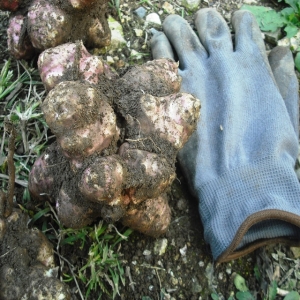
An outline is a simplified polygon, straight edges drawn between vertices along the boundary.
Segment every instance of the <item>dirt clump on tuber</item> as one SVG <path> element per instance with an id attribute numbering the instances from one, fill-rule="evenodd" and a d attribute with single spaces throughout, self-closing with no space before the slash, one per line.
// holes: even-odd
<path id="1" fill-rule="evenodd" d="M 67 227 L 79 228 L 85 226 L 100 217 L 112 222 L 120 221 L 125 225 L 146 234 L 156 237 L 166 232 L 171 219 L 171 211 L 168 204 L 167 191 L 176 176 L 175 165 L 177 152 L 181 149 L 195 129 L 200 111 L 200 101 L 189 94 L 179 92 L 181 79 L 178 73 L 178 64 L 168 59 L 154 60 L 143 65 L 131 68 L 120 78 L 102 65 L 95 81 L 85 80 L 82 71 L 77 81 L 65 75 L 79 68 L 80 60 L 73 60 L 67 71 L 61 68 L 59 72 L 54 72 L 59 66 L 48 69 L 51 76 L 47 75 L 47 65 L 58 56 L 54 48 L 41 58 L 40 68 L 44 82 L 51 90 L 42 104 L 42 109 L 48 124 L 57 139 L 36 162 L 30 174 L 29 189 L 33 197 L 39 201 L 47 200 L 55 203 L 59 219 Z M 76 45 L 67 44 L 66 47 L 75 49 Z"/>

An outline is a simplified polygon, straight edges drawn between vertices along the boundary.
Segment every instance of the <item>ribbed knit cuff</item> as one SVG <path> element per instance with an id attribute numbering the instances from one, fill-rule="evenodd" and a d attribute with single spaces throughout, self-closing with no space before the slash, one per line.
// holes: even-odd
<path id="1" fill-rule="evenodd" d="M 272 239 L 278 237 L 285 237 L 300 238 L 300 186 L 295 173 L 290 163 L 280 162 L 272 157 L 268 157 L 251 164 L 234 169 L 221 175 L 214 180 L 208 182 L 201 186 L 196 188 L 199 200 L 199 208 L 204 228 L 205 239 L 210 245 L 215 260 L 226 251 L 231 252 L 243 247 L 257 240 L 266 239 Z"/>

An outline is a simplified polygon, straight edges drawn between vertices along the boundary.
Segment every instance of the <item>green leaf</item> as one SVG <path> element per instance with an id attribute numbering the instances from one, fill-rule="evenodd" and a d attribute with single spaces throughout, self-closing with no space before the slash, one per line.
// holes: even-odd
<path id="1" fill-rule="evenodd" d="M 276 298 L 277 290 L 277 283 L 274 279 L 271 284 L 268 288 L 268 300 L 274 300 Z"/>
<path id="2" fill-rule="evenodd" d="M 295 60 L 295 65 L 296 69 L 300 72 L 300 53 L 299 51 L 296 55 Z"/>
<path id="3" fill-rule="evenodd" d="M 296 12 L 298 11 L 297 5 L 297 1 L 296 3 L 297 0 L 285 0 L 285 3 L 290 5 L 292 9 Z"/>
<path id="4" fill-rule="evenodd" d="M 239 300 L 254 300 L 254 298 L 250 292 L 249 291 L 245 291 L 245 292 L 240 291 L 236 293 L 236 298 Z"/>
<path id="5" fill-rule="evenodd" d="M 261 279 L 261 274 L 259 269 L 257 265 L 254 267 L 254 274 L 257 281 L 260 281 Z"/>
<path id="6" fill-rule="evenodd" d="M 34 224 L 35 222 L 36 221 L 50 211 L 50 209 L 51 208 L 47 207 L 46 208 L 42 210 L 35 214 L 31 220 L 31 224 Z"/>
<path id="7" fill-rule="evenodd" d="M 260 6 L 242 5 L 241 9 L 250 11 L 255 17 L 257 22 L 259 26 L 262 31 L 269 31 L 274 32 L 279 28 L 283 27 L 286 23 L 286 19 L 279 13 L 272 9 L 267 7 Z"/>
<path id="8" fill-rule="evenodd" d="M 284 29 L 284 30 L 287 34 L 287 37 L 290 38 L 296 35 L 299 29 L 294 25 L 290 24 L 291 25 L 287 25 Z"/>
<path id="9" fill-rule="evenodd" d="M 214 300 L 219 300 L 219 296 L 215 293 L 211 293 L 211 298 Z"/>
<path id="10" fill-rule="evenodd" d="M 299 300 L 300 298 L 300 297 L 299 293 L 295 291 L 292 291 L 286 295 L 283 300 Z"/>
<path id="11" fill-rule="evenodd" d="M 239 291 L 243 292 L 248 291 L 248 287 L 246 285 L 245 279 L 241 276 L 239 274 L 236 274 L 235 278 L 234 276 L 234 282 L 235 286 Z"/>

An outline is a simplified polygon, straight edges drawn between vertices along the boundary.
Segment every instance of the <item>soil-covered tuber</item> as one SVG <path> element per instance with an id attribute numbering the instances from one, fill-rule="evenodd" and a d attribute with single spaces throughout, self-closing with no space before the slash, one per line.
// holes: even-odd
<path id="1" fill-rule="evenodd" d="M 55 269 L 53 247 L 44 235 L 37 229 L 29 229 L 27 225 L 30 218 L 19 209 L 14 209 L 11 215 L 8 218 L 0 217 L 0 255 L 2 258 L 0 261 L 0 299 L 6 300 L 25 299 L 46 299 L 53 300 L 62 299 L 66 300 L 71 299 L 71 294 L 68 287 L 57 278 Z"/>
<path id="2" fill-rule="evenodd" d="M 74 43 L 67 43 L 44 51 L 39 55 L 38 62 L 38 67 L 40 75 L 46 89 L 49 91 L 60 82 L 65 81 L 72 81 L 83 80 L 92 84 L 99 84 L 102 74 L 109 79 L 116 78 L 116 73 L 112 72 L 106 63 L 101 60 L 98 56 L 94 56 L 89 53 L 84 46 L 81 41 Z"/>
<path id="3" fill-rule="evenodd" d="M 9 179 L 6 193 L 0 189 L 0 280 L 0 300 L 30 299 L 45 299 L 54 300 L 61 299 L 67 300 L 72 298 L 68 287 L 57 279 L 57 271 L 55 271 L 54 256 L 52 245 L 40 230 L 34 228 L 28 229 L 29 216 L 20 210 L 13 207 L 13 203 L 15 176 L 15 168 L 13 159 L 15 147 L 16 132 L 12 122 L 6 121 L 4 123 L 5 130 L 9 133 L 7 162 Z"/>
<path id="4" fill-rule="evenodd" d="M 78 81 L 72 80 L 70 70 L 80 70 L 81 59 L 71 58 L 66 68 L 59 65 L 69 54 L 56 61 L 58 53 L 55 48 L 40 55 L 40 68 L 45 85 L 51 90 L 43 103 L 42 107 L 47 123 L 57 138 L 57 143 L 51 145 L 36 162 L 30 174 L 29 189 L 33 197 L 40 201 L 48 200 L 55 203 L 59 219 L 65 226 L 79 228 L 88 224 L 100 217 L 112 222 L 119 221 L 128 226 L 141 232 L 155 237 L 161 235 L 167 230 L 171 217 L 167 194 L 170 185 L 176 177 L 175 169 L 176 153 L 181 149 L 195 129 L 199 115 L 200 101 L 189 94 L 179 93 L 181 80 L 177 73 L 178 63 L 165 59 L 156 60 L 131 69 L 120 78 L 115 75 L 111 76 L 108 68 L 104 73 L 103 65 L 99 64 L 99 71 L 96 75 L 97 80 L 89 80 L 89 76 L 84 76 L 83 70 Z M 74 52 L 78 44 L 67 44 L 67 48 Z M 81 56 L 91 57 L 85 54 Z"/>
<path id="5" fill-rule="evenodd" d="M 10 17 L 8 32 L 8 47 L 12 55 L 18 59 L 27 59 L 33 56 L 34 52 L 41 52 L 46 49 L 54 47 L 69 42 L 74 42 L 80 39 L 87 47 L 99 48 L 104 47 L 109 45 L 111 36 L 107 20 L 105 15 L 107 10 L 108 0 L 71 0 L 67 1 L 53 0 L 31 0 L 33 1 L 24 0 L 20 6 L 18 1 L 0 1 L 0 8 L 13 11 Z"/>

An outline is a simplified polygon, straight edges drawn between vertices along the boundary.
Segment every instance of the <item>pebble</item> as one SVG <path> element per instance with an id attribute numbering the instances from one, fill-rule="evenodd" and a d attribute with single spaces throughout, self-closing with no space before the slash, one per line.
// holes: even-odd
<path id="1" fill-rule="evenodd" d="M 110 50 L 116 50 L 119 48 L 123 48 L 126 44 L 126 40 L 124 39 L 124 35 L 122 25 L 113 18 L 109 16 L 108 21 L 109 27 L 111 31 L 111 43 L 109 47 Z"/>
<path id="2" fill-rule="evenodd" d="M 181 4 L 183 6 L 189 11 L 194 11 L 198 9 L 199 9 L 199 7 L 201 0 L 183 0 Z"/>
<path id="3" fill-rule="evenodd" d="M 146 16 L 146 21 L 150 23 L 154 23 L 160 25 L 161 25 L 161 21 L 159 15 L 156 13 L 151 13 Z"/>
<path id="4" fill-rule="evenodd" d="M 134 12 L 137 16 L 143 19 L 146 15 L 147 11 L 144 7 L 141 7 L 137 8 Z"/>
<path id="5" fill-rule="evenodd" d="M 176 205 L 179 210 L 183 211 L 187 208 L 186 201 L 185 203 L 184 198 L 183 200 L 182 198 L 178 200 Z"/>
<path id="6" fill-rule="evenodd" d="M 132 49 L 130 53 L 130 57 L 133 59 L 134 59 L 138 60 L 142 58 L 142 55 L 137 52 L 136 50 Z"/>
<path id="7" fill-rule="evenodd" d="M 169 14 L 174 14 L 175 12 L 173 6 L 168 2 L 164 2 L 162 6 L 163 9 Z"/>
<path id="8" fill-rule="evenodd" d="M 257 0 L 244 0 L 243 3 L 246 4 L 257 4 Z"/>
<path id="9" fill-rule="evenodd" d="M 154 248 L 154 252 L 156 255 L 160 255 L 160 256 L 164 254 L 166 251 L 167 246 L 168 244 L 168 240 L 165 238 L 161 239 L 159 239 L 155 241 Z"/>
<path id="10" fill-rule="evenodd" d="M 281 28 L 279 29 L 274 32 L 264 32 L 264 34 L 266 42 L 267 42 L 273 45 L 277 45 L 277 43 L 280 38 L 282 34 L 281 32 Z"/>
<path id="11" fill-rule="evenodd" d="M 143 251 L 143 255 L 146 256 L 151 255 L 151 251 L 146 249 L 146 250 Z"/>
<path id="12" fill-rule="evenodd" d="M 179 249 L 180 253 L 183 257 L 186 256 L 187 249 L 187 245 L 185 245 L 185 246 Z"/>
<path id="13" fill-rule="evenodd" d="M 107 63 L 110 65 L 114 63 L 114 60 L 111 56 L 107 56 L 106 59 Z"/>
<path id="14" fill-rule="evenodd" d="M 223 272 L 220 272 L 218 275 L 218 279 L 221 280 L 223 280 L 224 276 Z"/>
<path id="15" fill-rule="evenodd" d="M 171 283 L 173 286 L 177 286 L 178 284 L 178 279 L 174 277 L 171 278 Z"/>
<path id="16" fill-rule="evenodd" d="M 143 35 L 143 30 L 139 29 L 134 29 L 136 37 L 137 36 L 138 37 L 142 37 Z"/>

